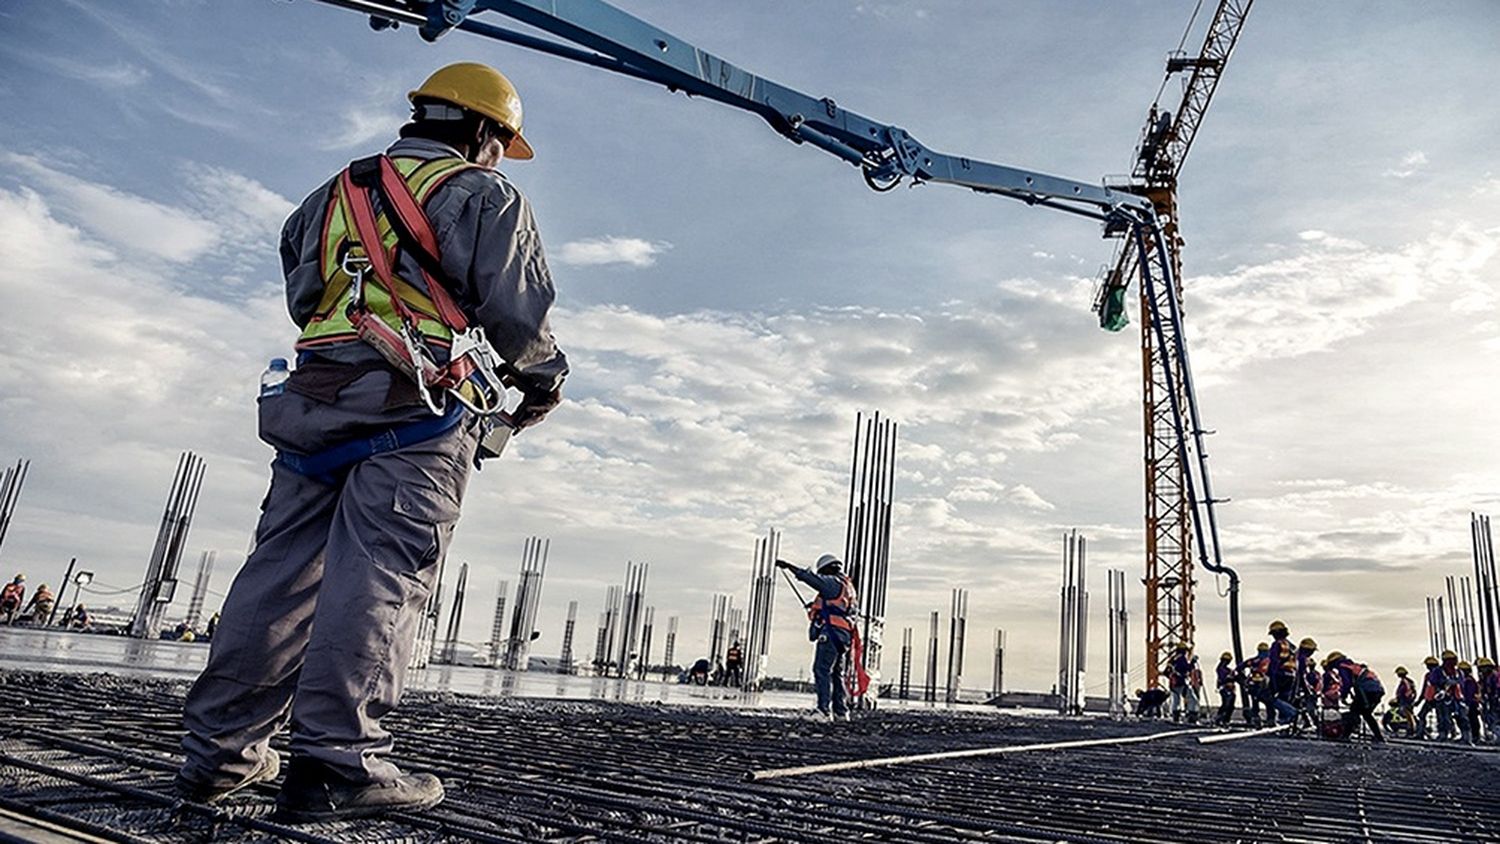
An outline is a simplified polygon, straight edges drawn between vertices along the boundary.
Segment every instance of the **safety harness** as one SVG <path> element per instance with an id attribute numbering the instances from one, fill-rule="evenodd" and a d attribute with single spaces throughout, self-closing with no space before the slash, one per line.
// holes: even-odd
<path id="1" fill-rule="evenodd" d="M 505 388 L 498 371 L 508 365 L 498 357 L 479 326 L 472 326 L 440 280 L 444 276 L 438 240 L 411 182 L 427 197 L 447 178 L 472 166 L 460 159 L 402 160 L 410 173 L 404 176 L 391 157 L 382 154 L 352 162 L 337 178 L 321 245 L 325 291 L 323 315 L 308 324 L 296 348 L 310 352 L 321 346 L 357 337 L 372 346 L 387 362 L 414 380 L 424 403 L 436 417 L 447 417 L 449 395 L 465 408 L 482 416 L 502 416 Z M 395 275 L 397 249 L 415 258 L 425 283 L 426 294 Z M 447 346 L 446 362 L 439 363 L 432 347 Z M 338 300 L 346 302 L 341 314 L 333 312 Z M 379 196 L 382 209 L 376 210 L 374 197 Z"/>

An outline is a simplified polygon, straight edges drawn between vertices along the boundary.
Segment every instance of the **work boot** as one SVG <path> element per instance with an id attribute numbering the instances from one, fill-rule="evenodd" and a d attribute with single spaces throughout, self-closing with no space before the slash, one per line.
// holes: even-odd
<path id="1" fill-rule="evenodd" d="M 185 800 L 193 802 L 210 804 L 222 801 L 257 783 L 273 781 L 280 774 L 280 758 L 276 751 L 267 749 L 254 770 L 242 780 L 232 785 L 212 785 L 187 779 L 180 773 L 176 776 L 175 784 L 178 795 Z"/>
<path id="2" fill-rule="evenodd" d="M 305 757 L 294 757 L 289 766 L 287 777 L 277 797 L 275 820 L 288 823 L 308 823 L 374 816 L 395 810 L 421 810 L 437 805 L 445 797 L 441 781 L 435 775 L 422 773 L 401 775 L 389 783 L 361 783 L 348 780 L 321 763 Z"/>

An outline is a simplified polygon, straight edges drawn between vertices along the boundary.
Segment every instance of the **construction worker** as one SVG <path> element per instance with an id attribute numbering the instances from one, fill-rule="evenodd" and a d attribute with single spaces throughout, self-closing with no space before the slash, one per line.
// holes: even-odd
<path id="1" fill-rule="evenodd" d="M 1441 663 L 1435 671 L 1437 693 L 1436 698 L 1440 740 L 1449 740 L 1456 732 L 1463 743 L 1472 743 L 1472 737 L 1469 731 L 1469 719 L 1463 693 L 1463 678 L 1457 654 L 1450 649 L 1442 652 Z"/>
<path id="2" fill-rule="evenodd" d="M 55 604 L 55 596 L 45 583 L 39 585 L 37 590 L 22 612 L 22 616 L 28 616 L 31 624 L 39 626 L 47 625 Z"/>
<path id="3" fill-rule="evenodd" d="M 1268 705 L 1275 711 L 1278 723 L 1290 723 L 1296 719 L 1297 709 L 1295 702 L 1298 687 L 1296 673 L 1295 649 L 1289 640 L 1289 630 L 1281 620 L 1273 620 L 1267 630 L 1271 637 L 1267 677 L 1271 698 Z M 1288 669 L 1289 662 L 1292 667 Z"/>
<path id="4" fill-rule="evenodd" d="M 1459 688 L 1465 711 L 1468 728 L 1468 740 L 1470 744 L 1480 743 L 1483 739 L 1479 686 L 1478 680 L 1474 677 L 1471 664 L 1467 660 L 1458 662 L 1461 679 Z"/>
<path id="5" fill-rule="evenodd" d="M 1396 666 L 1395 673 L 1399 679 L 1391 707 L 1387 710 L 1384 721 L 1387 730 L 1401 729 L 1410 736 L 1417 733 L 1414 709 L 1417 698 L 1417 691 L 1414 681 L 1410 678 L 1408 670 L 1405 666 Z"/>
<path id="6" fill-rule="evenodd" d="M 1230 725 L 1235 707 L 1235 699 L 1238 682 L 1238 675 L 1233 664 L 1233 653 L 1226 651 L 1221 654 L 1216 670 L 1216 686 L 1221 702 L 1214 720 L 1215 726 L 1226 727 Z"/>
<path id="7" fill-rule="evenodd" d="M 1305 637 L 1299 642 L 1295 655 L 1295 689 L 1293 703 L 1301 717 L 1305 718 L 1311 726 L 1316 724 L 1316 713 L 1321 682 L 1321 676 L 1314 656 L 1318 649 L 1316 641 L 1310 637 Z"/>
<path id="8" fill-rule="evenodd" d="M 1417 737 L 1424 740 L 1429 734 L 1428 718 L 1438 710 L 1437 696 L 1442 684 L 1441 680 L 1440 661 L 1436 656 L 1430 655 L 1424 659 L 1424 673 L 1420 693 L 1421 703 L 1416 716 Z M 1442 717 L 1439 713 L 1439 738 L 1445 741 L 1448 736 Z"/>
<path id="9" fill-rule="evenodd" d="M 489 66 L 461 62 L 439 69 L 409 95 L 413 117 L 384 155 L 360 159 L 307 197 L 282 228 L 281 250 L 290 316 L 301 329 L 296 370 L 287 381 L 264 378 L 259 407 L 260 437 L 278 450 L 253 550 L 229 592 L 213 637 L 208 664 L 185 700 L 186 760 L 176 781 L 182 797 L 210 803 L 277 775 L 280 760 L 268 741 L 290 719 L 290 766 L 277 800 L 277 817 L 287 822 L 333 820 L 432 806 L 443 799 L 442 783 L 432 774 L 405 774 L 385 757 L 393 743 L 380 721 L 400 700 L 420 616 L 450 542 L 470 473 L 498 400 L 495 367 L 524 397 L 512 415 L 517 430 L 536 424 L 557 404 L 568 367 L 547 323 L 555 292 L 528 200 L 497 168 L 504 158 L 530 159 L 533 151 L 522 134 L 522 104 L 510 81 Z"/>
<path id="10" fill-rule="evenodd" d="M 1174 647 L 1168 661 L 1168 683 L 1171 696 L 1171 717 L 1174 722 L 1179 722 L 1185 713 L 1189 723 L 1197 723 L 1199 709 L 1197 695 L 1192 683 L 1192 674 L 1194 670 L 1194 659 L 1191 655 L 1189 645 L 1185 642 L 1178 642 Z"/>
<path id="11" fill-rule="evenodd" d="M 11 624 L 15 616 L 21 609 L 25 593 L 25 574 L 17 573 L 11 582 L 5 585 L 0 591 L 0 614 L 4 615 L 7 624 Z"/>
<path id="12" fill-rule="evenodd" d="M 1262 641 L 1257 646 L 1256 654 L 1242 662 L 1238 669 L 1247 691 L 1248 704 L 1245 713 L 1245 720 L 1252 728 L 1262 724 L 1261 709 L 1265 709 L 1266 720 L 1272 720 L 1272 711 L 1268 702 L 1267 678 L 1270 644 Z"/>
<path id="13" fill-rule="evenodd" d="M 743 685 L 743 651 L 737 639 L 729 647 L 726 651 L 724 659 L 724 685 L 737 687 Z"/>
<path id="14" fill-rule="evenodd" d="M 1490 743 L 1500 741 L 1500 671 L 1493 660 L 1488 657 L 1480 657 L 1477 662 L 1479 673 L 1479 688 L 1480 704 L 1483 714 L 1483 722 Z"/>
<path id="15" fill-rule="evenodd" d="M 1143 718 L 1159 718 L 1163 716 L 1162 706 L 1168 701 L 1169 693 L 1165 690 L 1155 686 L 1148 690 L 1136 689 L 1135 694 L 1137 700 L 1136 715 Z"/>
<path id="16" fill-rule="evenodd" d="M 800 568 L 783 560 L 777 560 L 775 564 L 814 589 L 816 594 L 807 607 L 809 622 L 809 640 L 816 642 L 813 671 L 819 715 L 845 721 L 849 717 L 841 666 L 855 636 L 853 621 L 857 607 L 855 590 L 843 571 L 842 562 L 831 554 L 823 554 L 815 565 L 816 571 Z"/>
<path id="17" fill-rule="evenodd" d="M 1329 683 L 1339 691 L 1340 698 L 1349 700 L 1349 712 L 1344 718 L 1350 734 L 1354 732 L 1361 718 L 1369 728 L 1374 742 L 1382 744 L 1385 740 L 1378 723 L 1372 714 L 1384 693 L 1384 689 L 1376 674 L 1365 665 L 1348 658 L 1335 649 L 1329 653 L 1323 664 L 1326 671 L 1330 674 Z"/>
<path id="18" fill-rule="evenodd" d="M 71 629 L 88 630 L 91 626 L 91 619 L 84 604 L 78 603 L 72 608 L 66 611 L 62 624 L 64 628 Z"/>

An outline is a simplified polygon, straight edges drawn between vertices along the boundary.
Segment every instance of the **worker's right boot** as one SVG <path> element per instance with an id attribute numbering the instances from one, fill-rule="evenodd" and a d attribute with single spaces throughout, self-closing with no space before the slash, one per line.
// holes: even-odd
<path id="1" fill-rule="evenodd" d="M 256 768 L 242 780 L 231 784 L 211 784 L 188 779 L 180 773 L 176 777 L 175 786 L 179 796 L 186 800 L 199 803 L 215 803 L 223 801 L 258 783 L 272 781 L 278 776 L 281 768 L 279 754 L 275 751 L 267 748 Z"/>
<path id="2" fill-rule="evenodd" d="M 426 809 L 436 805 L 445 797 L 441 781 L 432 774 L 405 774 L 388 783 L 362 783 L 350 781 L 316 760 L 304 757 L 294 757 L 288 767 L 288 774 L 277 799 L 276 820 L 288 823 L 308 823 L 376 816 L 390 811 Z"/>

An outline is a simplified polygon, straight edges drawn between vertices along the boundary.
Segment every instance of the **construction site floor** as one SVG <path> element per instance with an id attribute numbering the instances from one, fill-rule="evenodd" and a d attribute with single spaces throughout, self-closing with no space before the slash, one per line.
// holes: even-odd
<path id="1" fill-rule="evenodd" d="M 370 821 L 288 826 L 272 821 L 275 786 L 267 785 L 216 809 L 180 803 L 170 779 L 180 760 L 182 683 L 94 675 L 0 672 L 0 811 L 15 823 L 0 827 L 0 840 L 99 840 L 137 842 L 662 842 L 885 841 L 1148 842 L 1443 842 L 1499 840 L 1500 752 L 1400 743 L 1378 746 L 1273 736 L 1203 746 L 1187 735 L 1132 745 L 1077 748 L 904 765 L 745 783 L 749 770 L 915 753 L 1145 734 L 1170 728 L 1159 724 L 910 710 L 869 712 L 849 723 L 803 720 L 782 713 L 568 701 L 504 700 L 449 695 L 410 695 L 387 721 L 396 736 L 396 763 L 442 776 L 449 798 L 433 810 Z M 34 821 L 35 837 L 14 831 Z"/>

